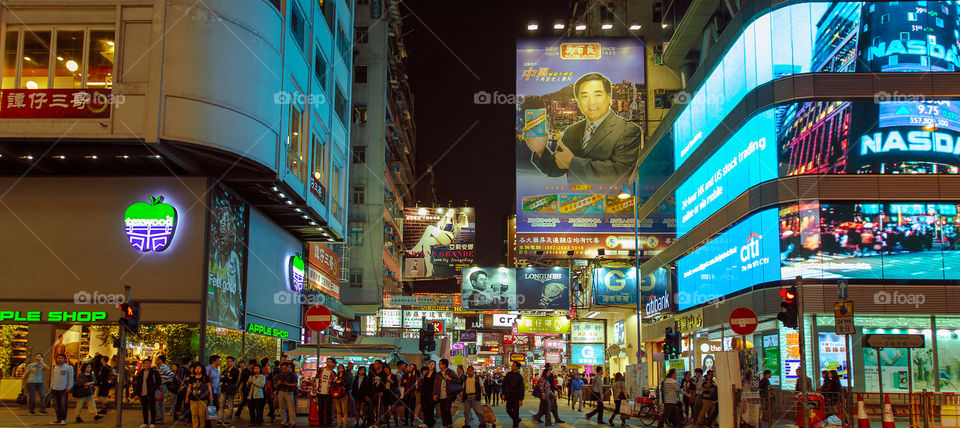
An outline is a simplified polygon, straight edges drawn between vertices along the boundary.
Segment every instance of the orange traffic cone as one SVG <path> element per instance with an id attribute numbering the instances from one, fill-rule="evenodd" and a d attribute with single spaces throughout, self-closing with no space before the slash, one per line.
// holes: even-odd
<path id="1" fill-rule="evenodd" d="M 870 423 L 865 410 L 865 405 L 862 398 L 862 394 L 858 394 L 857 407 L 857 424 L 858 428 L 870 428 Z"/>
<path id="2" fill-rule="evenodd" d="M 892 408 L 888 395 L 884 395 L 883 415 L 882 422 L 882 428 L 895 428 L 895 425 Z"/>

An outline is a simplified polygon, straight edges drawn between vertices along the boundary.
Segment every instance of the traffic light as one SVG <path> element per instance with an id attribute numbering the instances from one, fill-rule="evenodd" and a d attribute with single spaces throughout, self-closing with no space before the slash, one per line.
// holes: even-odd
<path id="1" fill-rule="evenodd" d="M 122 315 L 119 321 L 120 326 L 126 329 L 130 334 L 135 334 L 139 331 L 140 321 L 140 311 L 141 307 L 139 302 L 133 301 L 134 302 L 123 303 L 120 307 Z"/>
<path id="2" fill-rule="evenodd" d="M 785 327 L 796 329 L 798 325 L 798 312 L 797 291 L 796 286 L 792 286 L 780 290 L 780 294 L 783 300 L 781 303 L 781 310 L 777 317 Z"/>
<path id="3" fill-rule="evenodd" d="M 436 348 L 434 337 L 434 333 L 433 326 L 429 325 L 428 327 L 421 330 L 419 341 L 419 347 L 422 352 L 427 352 L 434 351 Z"/>
<path id="4" fill-rule="evenodd" d="M 680 336 L 673 332 L 673 328 L 667 327 L 665 330 L 665 338 L 663 350 L 666 357 L 669 359 L 679 358 L 681 351 Z"/>

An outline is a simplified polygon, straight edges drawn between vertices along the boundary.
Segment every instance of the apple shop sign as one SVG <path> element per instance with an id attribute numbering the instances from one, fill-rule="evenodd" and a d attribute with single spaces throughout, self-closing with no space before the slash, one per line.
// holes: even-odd
<path id="1" fill-rule="evenodd" d="M 289 337 L 289 332 L 281 329 L 277 329 L 253 323 L 248 323 L 248 331 L 250 332 L 278 338 L 285 338 Z"/>
<path id="2" fill-rule="evenodd" d="M 105 311 L 0 311 L 0 322 L 12 321 L 19 322 L 95 322 L 106 319 L 107 315 Z"/>

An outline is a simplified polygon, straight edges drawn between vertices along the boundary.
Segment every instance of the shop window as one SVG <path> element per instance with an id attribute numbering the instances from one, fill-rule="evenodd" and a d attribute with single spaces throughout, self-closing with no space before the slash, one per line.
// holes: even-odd
<path id="1" fill-rule="evenodd" d="M 108 88 L 112 87 L 112 75 L 114 60 L 115 48 L 114 35 L 114 31 L 95 31 L 91 30 L 88 49 L 88 57 L 89 61 L 86 79 L 86 86 L 93 88 L 104 87 Z"/>
<path id="2" fill-rule="evenodd" d="M 363 274 L 362 270 L 350 269 L 350 275 L 349 282 L 351 287 L 358 288 L 362 287 L 363 283 Z"/>
<path id="3" fill-rule="evenodd" d="M 298 46 L 300 47 L 301 51 L 304 51 L 305 38 L 306 34 L 306 25 L 303 13 L 298 6 L 294 5 L 291 9 L 290 26 L 291 33 Z"/>
<path id="4" fill-rule="evenodd" d="M 360 246 L 358 245 L 363 245 L 364 225 L 363 221 L 350 221 L 349 224 L 349 237 L 351 245 Z"/>
<path id="5" fill-rule="evenodd" d="M 347 104 L 346 99 L 338 84 L 335 87 L 335 96 L 334 105 L 335 111 L 342 124 L 346 125 L 347 111 Z"/>
<path id="6" fill-rule="evenodd" d="M 290 122 L 287 149 L 287 168 L 302 181 L 305 181 L 305 172 L 306 168 L 304 164 L 305 151 L 303 142 L 302 131 L 302 111 L 300 107 L 294 103 L 290 103 Z"/>
<path id="7" fill-rule="evenodd" d="M 112 77 L 115 51 L 115 30 L 83 29 L 72 28 L 49 31 L 12 30 L 5 33 L 4 54 L 3 89 L 17 88 L 34 89 L 56 88 L 61 89 L 84 88 L 112 88 Z"/>
<path id="8" fill-rule="evenodd" d="M 58 31 L 56 37 L 56 59 L 54 62 L 54 69 L 53 88 L 82 88 L 84 37 L 84 31 L 79 31 Z M 91 46 L 91 54 L 95 53 Z"/>
<path id="9" fill-rule="evenodd" d="M 208 358 L 212 355 L 217 355 L 221 357 L 221 364 L 223 364 L 227 356 L 233 356 L 235 359 L 242 355 L 243 349 L 243 332 L 222 327 L 206 326 L 206 342 L 204 351 L 204 361 L 202 361 L 205 365 L 209 362 Z"/>
<path id="10" fill-rule="evenodd" d="M 357 164 L 361 164 L 365 163 L 366 159 L 366 146 L 354 146 L 352 149 L 352 163 Z"/>
<path id="11" fill-rule="evenodd" d="M 24 35 L 24 42 L 21 60 L 21 78 L 19 87 L 29 89 L 45 89 L 49 87 L 48 80 L 49 76 L 51 37 L 51 31 L 26 31 Z"/>
<path id="12" fill-rule="evenodd" d="M 352 196 L 352 204 L 364 204 L 365 188 L 362 186 L 354 186 Z"/>
<path id="13" fill-rule="evenodd" d="M 2 89 L 10 89 L 15 87 L 16 75 L 16 69 L 18 61 L 18 52 L 20 31 L 7 31 L 5 37 L 3 59 L 3 66 Z"/>
<path id="14" fill-rule="evenodd" d="M 326 93 L 326 84 L 328 68 L 328 64 L 326 60 L 323 56 L 321 50 L 318 45 L 315 50 L 315 74 L 319 82 L 321 90 Z"/>
<path id="15" fill-rule="evenodd" d="M 355 26 L 355 44 L 366 44 L 368 41 L 368 34 L 369 30 L 367 26 Z"/>
<path id="16" fill-rule="evenodd" d="M 326 149 L 327 145 L 314 133 L 312 158 L 313 162 L 312 178 L 319 190 L 317 193 L 320 193 L 321 197 L 320 203 L 326 205 L 325 195 L 326 185 L 326 176 L 327 154 Z"/>
<path id="17" fill-rule="evenodd" d="M 367 65 L 358 65 L 354 67 L 354 83 L 367 83 Z"/>

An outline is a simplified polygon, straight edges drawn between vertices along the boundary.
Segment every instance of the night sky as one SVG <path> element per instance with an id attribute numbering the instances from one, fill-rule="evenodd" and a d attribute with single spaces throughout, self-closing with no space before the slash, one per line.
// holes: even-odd
<path id="1" fill-rule="evenodd" d="M 474 104 L 474 94 L 481 90 L 490 93 L 513 94 L 515 85 L 516 39 L 530 35 L 525 26 L 531 20 L 539 20 L 542 36 L 550 36 L 553 19 L 561 19 L 567 15 L 568 2 L 558 0 L 463 2 L 438 2 L 434 0 L 404 1 L 402 9 L 404 38 L 409 56 L 407 69 L 415 99 L 414 104 L 417 138 L 416 199 L 427 205 L 433 202 L 426 168 L 432 164 L 436 181 L 437 205 L 466 203 L 477 208 L 477 235 L 476 262 L 482 266 L 496 266 L 506 263 L 506 219 L 514 211 L 515 177 L 513 105 Z"/>

